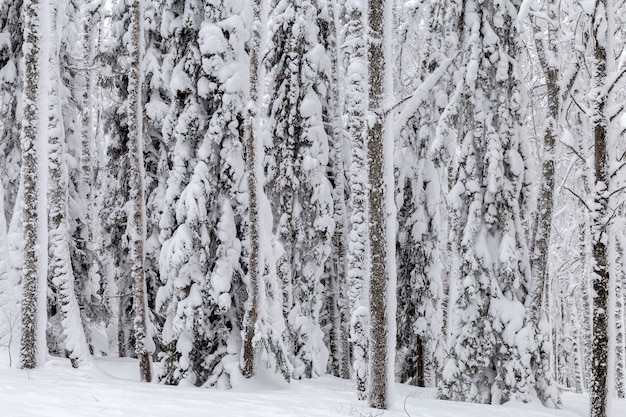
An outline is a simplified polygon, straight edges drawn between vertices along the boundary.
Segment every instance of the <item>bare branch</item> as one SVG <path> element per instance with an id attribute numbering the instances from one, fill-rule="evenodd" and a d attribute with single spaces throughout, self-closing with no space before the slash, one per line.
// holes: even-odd
<path id="1" fill-rule="evenodd" d="M 565 186 L 562 188 L 568 191 L 579 200 L 584 207 L 590 212 L 592 211 L 590 207 L 587 205 L 586 201 L 570 188 Z"/>

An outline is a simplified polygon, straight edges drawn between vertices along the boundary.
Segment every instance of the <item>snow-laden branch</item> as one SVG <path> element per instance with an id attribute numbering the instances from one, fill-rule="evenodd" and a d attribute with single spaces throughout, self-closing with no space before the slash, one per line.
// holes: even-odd
<path id="1" fill-rule="evenodd" d="M 523 1 L 519 8 L 516 21 L 518 27 L 522 27 L 523 22 L 526 18 L 529 13 L 531 6 L 535 1 L 536 0 L 523 0 Z"/>
<path id="2" fill-rule="evenodd" d="M 404 104 L 405 106 L 396 119 L 395 128 L 397 129 L 407 123 L 410 118 L 415 114 L 419 107 L 428 96 L 430 92 L 445 73 L 453 61 L 453 58 L 449 58 L 444 60 L 441 65 L 422 82 L 412 95 L 403 99 L 388 109 L 385 110 L 385 114 L 389 113 Z"/>

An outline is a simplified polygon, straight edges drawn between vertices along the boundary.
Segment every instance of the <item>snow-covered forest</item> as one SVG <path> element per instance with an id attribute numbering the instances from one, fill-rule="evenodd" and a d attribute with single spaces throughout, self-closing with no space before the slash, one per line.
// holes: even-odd
<path id="1" fill-rule="evenodd" d="M 342 390 L 349 383 L 355 399 L 368 408 L 398 410 L 393 391 L 403 384 L 427 388 L 437 399 L 497 405 L 522 404 L 558 409 L 575 393 L 589 394 L 588 416 L 608 417 L 612 400 L 626 395 L 626 0 L 0 0 L 0 356 L 16 369 L 0 368 L 14 384 L 21 369 L 46 369 L 67 359 L 81 376 L 116 358 L 135 358 L 137 380 L 201 391 L 203 387 L 236 392 L 243 399 L 251 382 L 279 376 L 283 383 Z M 58 368 L 68 379 L 72 369 Z"/>

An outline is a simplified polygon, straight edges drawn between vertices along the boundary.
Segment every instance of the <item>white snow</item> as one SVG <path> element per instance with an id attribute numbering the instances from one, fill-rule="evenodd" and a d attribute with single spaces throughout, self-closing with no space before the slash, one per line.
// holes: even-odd
<path id="1" fill-rule="evenodd" d="M 124 358 L 98 358 L 92 368 L 76 370 L 72 368 L 68 360 L 49 357 L 45 365 L 30 371 L 15 369 L 8 366 L 8 356 L 4 349 L 0 353 L 0 393 L 1 415 L 16 417 L 92 417 L 99 416 L 170 417 L 183 414 L 187 417 L 221 416 L 226 417 L 278 417 L 283 416 L 316 417 L 353 416 L 416 417 L 577 417 L 587 415 L 588 398 L 584 395 L 564 393 L 564 408 L 560 410 L 547 409 L 535 404 L 510 403 L 503 406 L 494 406 L 435 400 L 435 390 L 395 384 L 397 394 L 390 410 L 382 411 L 368 408 L 363 401 L 358 401 L 354 393 L 353 382 L 332 377 L 323 377 L 315 380 L 297 381 L 287 384 L 278 376 L 263 370 L 258 377 L 247 380 L 243 379 L 231 390 L 227 391 L 188 387 L 178 387 L 138 382 L 138 366 L 135 360 Z M 626 416 L 626 400 L 613 400 L 613 416 Z"/>

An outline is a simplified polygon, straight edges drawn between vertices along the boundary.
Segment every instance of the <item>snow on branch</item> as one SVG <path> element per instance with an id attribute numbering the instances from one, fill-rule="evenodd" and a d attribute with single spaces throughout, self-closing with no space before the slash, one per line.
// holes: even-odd
<path id="1" fill-rule="evenodd" d="M 389 108 L 384 111 L 386 115 L 404 104 L 405 106 L 396 119 L 396 128 L 399 128 L 405 124 L 415 113 L 424 100 L 427 98 L 429 93 L 435 86 L 439 80 L 445 73 L 452 62 L 454 58 L 448 58 L 442 62 L 442 64 L 420 84 L 412 95 L 404 98 Z"/>

